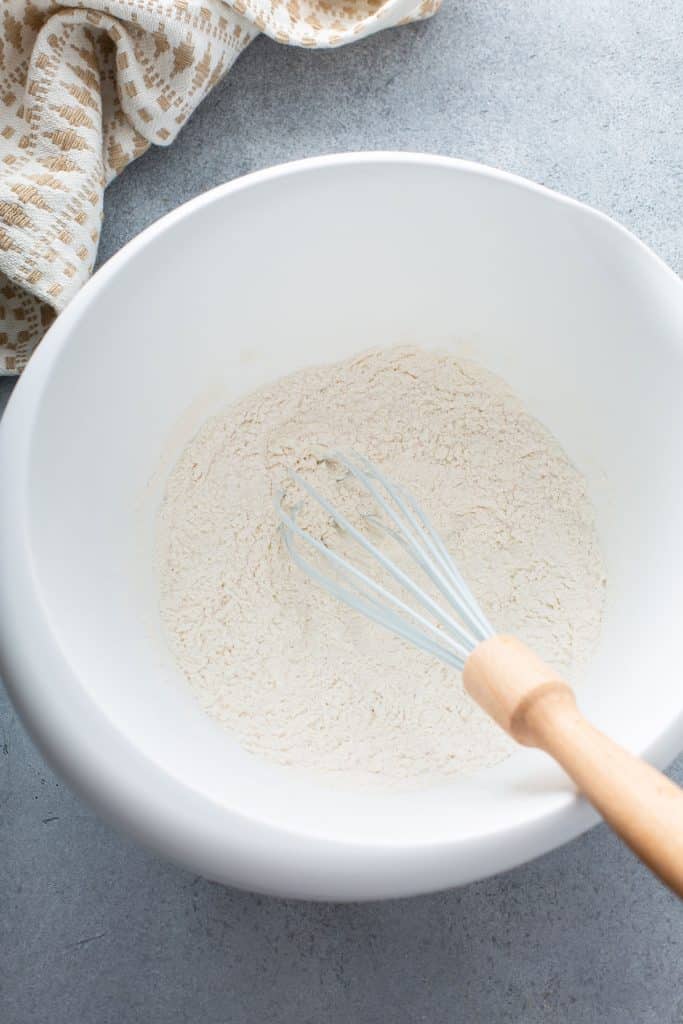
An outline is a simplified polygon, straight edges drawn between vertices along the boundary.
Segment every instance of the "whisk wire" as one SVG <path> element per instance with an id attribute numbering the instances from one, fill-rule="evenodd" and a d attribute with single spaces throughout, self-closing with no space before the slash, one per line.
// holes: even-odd
<path id="1" fill-rule="evenodd" d="M 348 562 L 327 546 L 299 526 L 294 517 L 289 515 L 280 505 L 279 512 L 281 521 L 285 527 L 285 539 L 288 550 L 294 562 L 317 582 L 352 606 L 361 609 L 358 592 L 346 590 L 315 568 L 312 563 L 302 557 L 293 544 L 292 534 L 296 535 L 320 553 L 335 566 L 342 577 L 351 577 L 353 584 L 359 584 L 368 589 L 359 593 L 365 604 L 386 615 L 386 607 L 372 597 L 372 593 L 376 594 L 404 613 L 425 629 L 437 636 L 441 642 L 447 642 L 451 647 L 454 654 L 461 660 L 467 658 L 468 650 L 454 639 L 379 583 Z M 393 623 L 392 628 L 397 629 L 397 623 L 405 624 L 411 635 L 405 637 L 414 641 L 415 630 L 390 611 Z M 430 640 L 430 651 L 435 654 Z"/>
<path id="2" fill-rule="evenodd" d="M 481 640 L 494 634 L 493 628 L 483 613 L 469 587 L 460 573 L 443 541 L 424 512 L 417 503 L 411 494 L 405 491 L 405 496 L 416 514 L 421 520 L 441 558 L 443 564 L 459 597 L 461 614 L 468 619 L 472 628 Z"/>
<path id="3" fill-rule="evenodd" d="M 441 573 L 437 571 L 426 556 L 420 544 L 425 544 L 439 563 L 439 558 L 423 529 L 403 503 L 399 489 L 394 487 L 377 469 L 360 456 L 356 456 L 366 471 L 362 471 L 343 453 L 334 452 L 332 456 L 350 471 L 363 487 L 370 492 L 377 502 L 398 529 L 392 530 L 376 516 L 369 516 L 367 520 L 372 522 L 381 530 L 393 537 L 423 570 L 446 598 L 450 600 L 449 588 Z M 407 530 L 405 524 L 373 483 L 373 475 L 384 488 L 403 514 L 411 529 Z"/>
<path id="4" fill-rule="evenodd" d="M 449 602 L 453 602 L 454 589 L 458 597 L 456 608 L 476 637 L 481 640 L 493 634 L 493 630 L 481 612 L 470 590 L 454 564 L 443 542 L 429 520 L 412 495 L 399 486 L 393 484 L 375 467 L 365 459 L 358 457 L 367 466 L 368 475 L 373 474 L 394 500 L 442 572 L 435 572 L 432 564 L 417 543 L 410 544 L 399 532 L 389 531 L 394 538 L 418 563 L 439 589 Z M 390 513 L 400 532 L 402 526 L 400 520 Z M 337 454 L 337 458 L 345 465 L 350 465 L 349 460 Z M 375 519 L 377 525 L 387 531 L 385 526 Z M 355 473 L 357 479 L 362 479 Z"/>
<path id="5" fill-rule="evenodd" d="M 327 512 L 331 519 L 356 541 L 402 586 L 446 628 L 450 630 L 465 644 L 471 644 L 472 640 L 463 629 L 461 625 L 446 612 L 423 590 L 391 559 L 382 552 L 312 485 L 298 474 L 292 473 L 292 479 Z M 321 553 L 329 559 L 332 552 L 326 545 L 322 545 Z M 313 538 L 304 530 L 299 536 L 309 543 Z"/>
<path id="6" fill-rule="evenodd" d="M 364 470 L 360 470 L 351 457 L 342 452 L 335 451 L 330 453 L 330 458 L 338 462 L 350 471 L 363 487 L 370 492 L 397 527 L 397 531 L 392 531 L 376 517 L 369 517 L 378 527 L 391 535 L 422 568 L 449 602 L 453 602 L 454 590 L 457 596 L 456 608 L 479 641 L 494 633 L 439 535 L 413 496 L 401 486 L 393 483 L 364 456 L 353 454 Z M 413 531 L 411 540 L 402 534 L 408 533 L 404 523 L 373 484 L 373 478 L 378 481 L 398 507 Z M 427 550 L 426 555 L 422 544 Z"/>
<path id="7" fill-rule="evenodd" d="M 356 592 L 347 590 L 318 570 L 298 553 L 292 543 L 291 537 L 286 535 L 287 548 L 295 564 L 333 596 L 360 612 L 379 625 L 388 629 L 417 647 L 457 669 L 462 670 L 467 652 L 460 654 L 430 640 L 380 603 L 365 595 L 361 596 Z"/>
<path id="8" fill-rule="evenodd" d="M 323 509 L 334 523 L 357 544 L 436 621 L 429 618 L 300 526 L 296 519 L 301 503 L 288 510 L 284 506 L 284 493 L 276 497 L 276 507 L 288 550 L 294 562 L 316 582 L 337 598 L 377 623 L 461 671 L 469 654 L 481 640 L 493 635 L 493 631 L 456 567 L 442 540 L 412 495 L 389 480 L 371 463 L 361 456 L 330 451 L 325 460 L 339 463 L 371 497 L 392 525 L 383 522 L 381 516 L 366 514 L 363 519 L 394 539 L 434 585 L 457 615 L 458 620 L 429 595 L 392 559 L 386 555 L 331 502 L 298 473 L 292 473 L 291 478 L 303 492 Z M 295 542 L 295 537 L 313 549 L 336 571 L 336 579 L 323 572 L 301 554 Z"/>

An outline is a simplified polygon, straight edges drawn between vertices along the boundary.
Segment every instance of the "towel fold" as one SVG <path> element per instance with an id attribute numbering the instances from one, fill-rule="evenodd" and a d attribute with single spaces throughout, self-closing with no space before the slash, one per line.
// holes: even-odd
<path id="1" fill-rule="evenodd" d="M 20 373 L 44 332 L 92 273 L 99 241 L 104 186 L 151 144 L 169 145 L 202 99 L 225 74 L 248 43 L 262 31 L 281 43 L 309 47 L 336 47 L 390 26 L 428 17 L 439 7 L 439 0 L 223 0 L 4 0 L 0 17 L 0 374 Z"/>

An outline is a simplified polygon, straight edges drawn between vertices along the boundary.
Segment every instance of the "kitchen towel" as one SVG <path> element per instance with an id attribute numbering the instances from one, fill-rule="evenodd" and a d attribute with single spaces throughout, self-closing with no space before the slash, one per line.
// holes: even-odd
<path id="1" fill-rule="evenodd" d="M 201 100 L 225 74 L 248 43 L 261 32 L 282 43 L 307 47 L 334 47 L 358 39 L 381 29 L 430 16 L 441 0 L 2 0 L 0 19 L 0 374 L 19 374 L 51 321 L 70 301 L 92 272 L 99 240 L 104 186 L 152 144 L 169 145 Z"/>

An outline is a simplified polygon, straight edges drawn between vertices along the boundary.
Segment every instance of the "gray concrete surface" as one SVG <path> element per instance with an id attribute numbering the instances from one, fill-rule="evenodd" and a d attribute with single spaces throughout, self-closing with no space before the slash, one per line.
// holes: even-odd
<path id="1" fill-rule="evenodd" d="M 2 1024 L 307 1024 L 418 1024 L 683 1024 L 683 914 L 680 906 L 603 827 L 531 865 L 465 889 L 413 900 L 339 907 L 272 900 L 222 888 L 167 865 L 106 827 L 55 778 L 27 739 L 6 699 L 0 697 L 0 1016 Z M 435 21 L 373 38 L 347 50 L 328 53 L 298 52 L 259 39 L 206 102 L 171 149 L 151 152 L 125 173 L 108 191 L 101 257 L 104 261 L 139 230 L 192 195 L 244 172 L 296 157 L 340 150 L 383 148 L 426 150 L 484 161 L 536 179 L 604 209 L 634 230 L 679 272 L 683 269 L 683 62 L 683 4 L 673 0 L 449 0 Z M 0 404 L 8 397 L 12 385 L 0 381 Z M 683 759 L 672 774 L 683 783 Z"/>

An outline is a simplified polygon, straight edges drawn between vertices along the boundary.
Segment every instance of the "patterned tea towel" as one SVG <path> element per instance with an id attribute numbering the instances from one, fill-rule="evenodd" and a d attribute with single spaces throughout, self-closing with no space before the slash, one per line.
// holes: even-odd
<path id="1" fill-rule="evenodd" d="M 261 32 L 282 43 L 310 47 L 336 47 L 390 26 L 429 17 L 441 0 L 0 0 L 0 374 L 20 373 L 45 330 L 91 274 L 98 246 L 104 186 L 152 143 L 168 145 L 209 90 L 221 79 L 247 44 Z"/>

